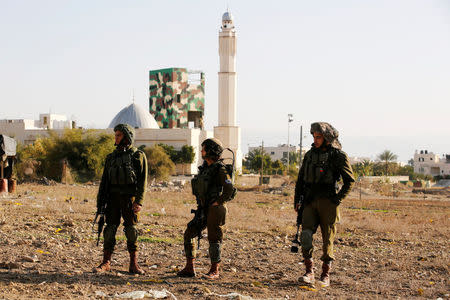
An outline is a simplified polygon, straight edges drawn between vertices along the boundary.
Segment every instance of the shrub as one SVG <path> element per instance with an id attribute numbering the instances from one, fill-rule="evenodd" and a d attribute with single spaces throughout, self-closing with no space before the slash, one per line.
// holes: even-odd
<path id="1" fill-rule="evenodd" d="M 68 129 L 60 136 L 53 131 L 49 131 L 49 137 L 38 138 L 33 144 L 24 146 L 19 146 L 17 153 L 18 164 L 17 168 L 18 172 L 17 176 L 20 180 L 27 177 L 25 170 L 29 170 L 32 164 L 34 176 L 43 176 L 60 182 L 62 174 L 62 162 L 66 160 L 76 180 L 81 182 L 95 180 L 101 177 L 105 160 L 108 153 L 112 152 L 114 149 L 112 134 L 99 133 L 97 130 Z M 38 162 L 31 164 L 34 161 Z"/>
<path id="2" fill-rule="evenodd" d="M 175 171 L 175 165 L 166 152 L 163 147 L 158 145 L 154 145 L 156 146 L 148 147 L 144 148 L 144 151 L 147 157 L 149 174 L 151 179 L 162 180 L 167 180 Z"/>

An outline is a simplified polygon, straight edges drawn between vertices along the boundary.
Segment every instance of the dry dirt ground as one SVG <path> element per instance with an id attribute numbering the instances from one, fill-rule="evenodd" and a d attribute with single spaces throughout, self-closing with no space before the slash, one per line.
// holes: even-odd
<path id="1" fill-rule="evenodd" d="M 450 195 L 430 195 L 426 198 L 404 189 L 395 199 L 363 191 L 361 201 L 357 188 L 341 206 L 341 218 L 336 239 L 336 258 L 331 275 L 331 287 L 307 286 L 296 281 L 304 271 L 301 255 L 290 253 L 291 240 L 295 232 L 295 216 L 292 206 L 292 187 L 288 187 L 282 194 L 268 194 L 255 191 L 239 192 L 237 198 L 229 204 L 223 255 L 223 272 L 220 280 L 211 282 L 201 278 L 183 279 L 175 277 L 175 272 L 184 265 L 182 235 L 186 224 L 191 218 L 190 209 L 194 207 L 194 200 L 188 187 L 183 192 L 148 192 L 139 227 L 140 235 L 140 261 L 147 273 L 143 276 L 132 276 L 127 273 L 128 259 L 123 231 L 119 229 L 118 245 L 113 257 L 113 270 L 107 274 L 100 275 L 90 272 L 101 260 L 101 246 L 96 247 L 92 226 L 97 186 L 67 185 L 46 186 L 33 184 L 18 185 L 17 195 L 0 196 L 0 299 L 51 299 L 94 298 L 102 292 L 109 296 L 135 291 L 168 290 L 178 299 L 226 299 L 219 296 L 235 292 L 255 299 L 300 299 L 305 298 L 332 299 L 449 298 L 449 233 Z M 207 242 L 203 239 L 197 269 L 200 274 L 208 269 Z M 321 254 L 320 228 L 315 237 L 315 257 L 317 261 Z M 319 273 L 320 265 L 315 269 Z"/>

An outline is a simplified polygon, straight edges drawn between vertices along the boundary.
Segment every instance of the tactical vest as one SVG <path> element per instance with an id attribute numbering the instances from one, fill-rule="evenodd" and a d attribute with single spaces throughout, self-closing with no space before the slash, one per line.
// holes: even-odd
<path id="1" fill-rule="evenodd" d="M 217 178 L 216 177 L 219 170 L 223 165 L 219 161 L 209 166 L 202 166 L 199 168 L 199 172 L 191 181 L 192 191 L 200 205 L 205 205 L 218 199 L 222 191 L 222 187 L 217 185 L 216 182 Z"/>
<path id="2" fill-rule="evenodd" d="M 305 164 L 303 177 L 306 184 L 313 184 L 334 185 L 339 179 L 339 175 L 336 170 L 334 166 L 335 153 L 336 149 L 332 149 L 329 151 L 317 151 L 311 150 L 305 157 L 303 164 Z"/>
<path id="3" fill-rule="evenodd" d="M 136 172 L 134 168 L 133 162 L 135 154 L 140 151 L 133 147 L 123 153 L 114 153 L 109 165 L 108 173 L 110 182 L 113 185 L 131 185 L 137 183 L 137 177 Z"/>

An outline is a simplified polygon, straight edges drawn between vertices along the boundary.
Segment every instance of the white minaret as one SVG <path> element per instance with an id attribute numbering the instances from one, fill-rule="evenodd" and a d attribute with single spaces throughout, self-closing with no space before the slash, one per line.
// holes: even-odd
<path id="1" fill-rule="evenodd" d="M 240 129 L 236 124 L 236 59 L 236 35 L 232 14 L 228 11 L 222 15 L 222 25 L 219 34 L 219 44 L 220 70 L 218 73 L 219 82 L 218 95 L 219 102 L 218 109 L 218 117 L 219 123 L 217 127 L 214 127 L 214 136 L 223 142 L 223 147 L 232 149 L 236 155 L 236 168 L 240 171 L 242 167 L 241 138 Z M 230 151 L 225 151 L 223 157 L 226 158 L 231 157 Z"/>

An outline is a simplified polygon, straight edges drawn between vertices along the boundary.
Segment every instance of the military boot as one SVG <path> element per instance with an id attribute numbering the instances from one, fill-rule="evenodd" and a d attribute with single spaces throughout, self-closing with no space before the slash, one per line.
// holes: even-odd
<path id="1" fill-rule="evenodd" d="M 330 284 L 329 272 L 331 268 L 331 261 L 329 262 L 324 262 L 322 266 L 322 273 L 320 277 L 320 283 L 322 287 L 328 287 Z"/>
<path id="2" fill-rule="evenodd" d="M 216 263 L 212 262 L 211 267 L 209 271 L 205 276 L 207 279 L 214 280 L 219 279 L 219 271 L 220 263 Z"/>
<path id="3" fill-rule="evenodd" d="M 102 273 L 108 271 L 110 271 L 110 267 L 111 261 L 112 252 L 107 250 L 104 250 L 103 255 L 103 260 L 101 264 L 99 266 L 94 268 L 93 271 L 95 273 Z"/>
<path id="4" fill-rule="evenodd" d="M 194 265 L 194 258 L 186 258 L 186 266 L 182 270 L 177 273 L 177 276 L 182 277 L 195 277 L 196 275 Z"/>
<path id="5" fill-rule="evenodd" d="M 305 283 L 313 283 L 314 281 L 313 261 L 312 259 L 311 259 L 305 259 L 304 262 L 306 270 L 305 274 L 301 277 L 300 277 L 299 281 L 301 281 Z"/>
<path id="6" fill-rule="evenodd" d="M 130 261 L 129 272 L 133 274 L 138 274 L 142 275 L 146 273 L 139 267 L 139 266 L 137 262 L 137 251 L 131 251 L 130 254 Z"/>

